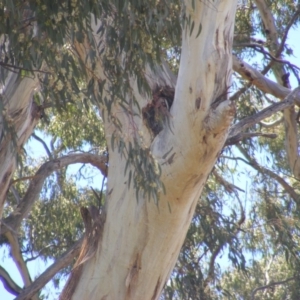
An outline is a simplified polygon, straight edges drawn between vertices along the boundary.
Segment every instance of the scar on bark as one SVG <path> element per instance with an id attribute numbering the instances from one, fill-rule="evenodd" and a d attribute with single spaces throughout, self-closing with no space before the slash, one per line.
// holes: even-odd
<path id="1" fill-rule="evenodd" d="M 127 289 L 127 295 L 130 299 L 130 296 L 131 292 L 134 287 L 134 284 L 137 278 L 138 274 L 141 269 L 141 255 L 138 253 L 137 252 L 135 260 L 130 269 L 125 281 L 125 285 Z M 125 297 L 126 299 L 128 298 L 126 297 Z"/>
<path id="2" fill-rule="evenodd" d="M 174 158 L 176 154 L 176 152 L 175 152 L 167 159 L 166 160 L 166 161 L 162 163 L 162 165 L 167 164 L 171 165 L 174 161 Z"/>
<path id="3" fill-rule="evenodd" d="M 201 98 L 199 96 L 195 101 L 195 106 L 197 110 L 199 110 L 201 102 Z"/>
<path id="4" fill-rule="evenodd" d="M 159 277 L 156 285 L 155 288 L 153 295 L 151 299 L 151 300 L 155 300 L 158 295 L 159 290 L 161 283 L 161 278 Z"/>
<path id="5" fill-rule="evenodd" d="M 12 172 L 11 168 L 8 170 L 7 171 L 4 175 L 2 182 L 6 182 L 10 177 Z"/>
<path id="6" fill-rule="evenodd" d="M 142 109 L 142 114 L 144 122 L 148 129 L 150 130 L 154 137 L 159 134 L 162 130 L 167 120 L 169 125 L 169 118 L 171 117 L 170 110 L 174 100 L 174 96 L 175 92 L 174 88 L 167 86 L 157 86 L 154 90 L 152 94 L 152 98 L 150 102 Z"/>
<path id="7" fill-rule="evenodd" d="M 212 102 L 211 107 L 212 109 L 216 109 L 220 104 L 221 103 L 227 100 L 228 98 L 229 91 L 230 87 L 226 85 L 225 85 L 221 91 L 219 90 L 216 91 L 216 93 L 215 100 Z"/>
<path id="8" fill-rule="evenodd" d="M 97 250 L 99 242 L 102 240 L 103 229 L 105 221 L 105 216 L 106 216 L 104 212 L 99 213 L 99 210 L 94 206 L 90 206 L 89 208 L 83 207 L 80 208 L 81 215 L 85 226 L 85 231 L 84 238 L 80 253 L 69 278 L 60 296 L 59 300 L 70 300 L 78 284 L 82 271 L 84 263 L 94 256 Z"/>

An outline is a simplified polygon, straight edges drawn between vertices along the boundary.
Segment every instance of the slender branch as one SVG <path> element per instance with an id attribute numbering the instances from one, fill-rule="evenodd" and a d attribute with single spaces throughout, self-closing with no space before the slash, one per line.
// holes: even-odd
<path id="1" fill-rule="evenodd" d="M 236 100 L 249 89 L 252 85 L 252 84 L 253 83 L 249 82 L 246 84 L 241 88 L 234 93 L 230 98 L 231 101 L 235 101 Z M 234 68 L 234 65 L 233 66 Z"/>
<path id="2" fill-rule="evenodd" d="M 251 294 L 251 300 L 255 300 L 254 299 L 256 292 L 257 292 L 261 290 L 266 289 L 275 285 L 279 285 L 284 284 L 293 280 L 295 280 L 295 277 L 293 277 L 280 281 L 275 282 L 259 287 L 254 289 Z"/>
<path id="3" fill-rule="evenodd" d="M 234 145 L 241 141 L 245 139 L 247 139 L 260 136 L 262 137 L 269 138 L 273 139 L 277 137 L 277 135 L 275 134 L 268 134 L 256 132 L 252 133 L 240 133 L 236 135 L 231 138 L 228 138 L 226 141 L 225 146 Z"/>
<path id="4" fill-rule="evenodd" d="M 296 20 L 300 13 L 300 7 L 295 13 L 287 25 L 279 47 L 274 56 L 277 58 L 278 57 L 280 57 L 284 48 L 285 43 L 287 39 L 289 31 L 294 24 L 295 24 L 295 20 Z M 271 68 L 274 62 L 275 61 L 270 61 L 268 65 L 266 66 L 262 72 L 262 74 L 266 74 Z"/>
<path id="5" fill-rule="evenodd" d="M 78 154 L 74 154 L 65 156 L 58 159 L 55 159 L 43 164 L 39 169 L 32 179 L 30 183 L 29 187 L 24 197 L 21 202 L 16 208 L 14 212 L 7 217 L 1 227 L 1 234 L 6 233 L 10 228 L 16 232 L 22 221 L 29 213 L 34 203 L 38 197 L 42 189 L 44 182 L 49 175 L 55 171 L 56 171 L 71 164 L 80 163 L 89 163 L 96 167 L 101 171 L 103 175 L 106 175 L 106 169 L 107 155 L 101 155 L 103 156 L 87 153 L 82 153 Z"/>
<path id="6" fill-rule="evenodd" d="M 212 173 L 215 177 L 218 182 L 222 185 L 223 185 L 227 192 L 231 193 L 235 193 L 236 191 L 234 190 L 242 191 L 240 192 L 245 192 L 244 190 L 233 184 L 224 179 L 216 170 L 213 170 Z"/>
<path id="7" fill-rule="evenodd" d="M 15 234 L 10 232 L 8 232 L 5 234 L 9 242 L 11 250 L 11 254 L 14 262 L 22 278 L 25 287 L 31 285 L 32 281 L 26 264 L 23 258 L 20 248 L 19 243 Z M 33 294 L 32 296 L 32 300 L 38 300 L 38 299 L 37 295 Z"/>
<path id="8" fill-rule="evenodd" d="M 10 277 L 9 273 L 1 266 L 0 267 L 0 280 L 2 283 L 5 289 L 10 293 L 16 296 L 19 295 L 22 290 L 22 288 L 16 284 L 14 280 Z"/>
<path id="9" fill-rule="evenodd" d="M 25 68 L 13 65 L 1 62 L 0 61 L 0 66 L 1 66 L 8 69 L 13 72 L 17 72 L 12 70 L 12 69 L 21 70 L 31 72 L 37 72 L 45 74 L 51 74 L 51 72 L 44 71 L 36 69 L 25 69 Z"/>
<path id="10" fill-rule="evenodd" d="M 48 245 L 42 248 L 38 253 L 38 254 L 27 259 L 24 261 L 27 263 L 36 259 L 40 257 L 45 250 L 51 247 L 58 247 L 54 244 L 50 245 L 52 244 Z"/>
<path id="11" fill-rule="evenodd" d="M 66 267 L 71 264 L 73 259 L 78 255 L 82 244 L 83 238 L 82 238 L 78 241 L 59 258 L 39 276 L 30 286 L 23 290 L 15 300 L 25 300 L 29 299 L 48 283 L 55 275 L 57 273 L 62 269 Z"/>
<path id="12" fill-rule="evenodd" d="M 246 43 L 242 44 L 237 45 L 243 47 L 248 47 L 253 48 L 259 52 L 265 55 L 270 57 L 273 61 L 280 63 L 289 65 L 291 67 L 289 68 L 294 68 L 300 70 L 300 68 L 297 66 L 289 62 L 289 61 L 278 58 L 277 58 L 266 50 L 264 48 L 261 44 L 255 43 Z"/>
<path id="13" fill-rule="evenodd" d="M 251 84 L 255 85 L 258 89 L 266 93 L 268 93 L 278 98 L 283 99 L 291 92 L 291 90 L 278 84 L 279 83 L 274 82 L 267 78 L 262 74 L 251 66 L 235 56 L 233 56 L 233 67 L 234 71 L 240 74 L 244 79 L 248 80 Z"/>
<path id="14" fill-rule="evenodd" d="M 300 100 L 300 87 L 298 87 L 293 91 L 282 101 L 269 106 L 256 114 L 252 116 L 247 117 L 243 119 L 238 123 L 231 128 L 228 139 L 232 138 L 244 130 L 258 123 L 264 119 L 269 117 L 275 113 L 276 113 L 294 105 L 296 99 Z"/>
<path id="15" fill-rule="evenodd" d="M 241 153 L 245 156 L 248 161 L 249 162 L 243 161 L 246 163 L 251 166 L 258 171 L 264 174 L 266 174 L 270 177 L 277 181 L 283 188 L 293 199 L 298 205 L 299 201 L 299 196 L 295 191 L 282 177 L 270 170 L 258 164 L 255 159 L 250 157 L 248 154 L 241 146 L 237 145 L 237 146 Z"/>
<path id="16" fill-rule="evenodd" d="M 40 142 L 43 146 L 45 150 L 46 151 L 49 158 L 49 159 L 53 159 L 53 157 L 47 145 L 44 141 L 43 139 L 42 139 L 34 133 L 33 132 L 32 137 L 35 139 Z"/>

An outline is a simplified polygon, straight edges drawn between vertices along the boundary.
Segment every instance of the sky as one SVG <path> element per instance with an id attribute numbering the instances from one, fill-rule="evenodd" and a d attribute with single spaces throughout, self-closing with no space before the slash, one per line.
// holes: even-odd
<path id="1" fill-rule="evenodd" d="M 22 281 L 18 271 L 14 263 L 10 257 L 9 258 L 8 248 L 0 248 L 0 265 L 8 271 L 11 276 L 15 281 L 18 285 L 22 286 Z M 300 67 L 300 45 L 299 41 L 300 35 L 300 28 L 297 28 L 290 31 L 288 38 L 288 42 L 289 46 L 293 49 L 294 56 L 287 58 L 290 62 Z M 28 268 L 32 278 L 36 278 L 40 274 L 51 264 L 51 262 L 45 263 L 38 259 L 28 263 Z M 41 156 L 45 156 L 46 152 L 40 144 L 32 141 L 27 146 L 27 151 L 33 151 L 35 157 Z M 13 300 L 15 297 L 8 293 L 4 288 L 0 281 L 0 300 Z M 58 296 L 57 291 L 55 291 L 51 283 L 46 286 L 46 287 L 50 293 L 49 300 L 55 300 Z M 240 181 L 241 186 L 240 187 L 245 190 L 250 186 L 250 182 L 248 182 L 246 178 Z M 75 165 L 69 170 L 70 174 L 76 174 L 81 165 Z M 299 86 L 295 78 L 292 75 L 290 78 L 292 87 L 293 89 Z M 95 177 L 94 180 L 97 183 L 101 181 L 101 177 Z M 226 261 L 223 261 L 224 266 L 226 266 Z M 81 182 L 80 184 L 85 185 L 85 182 Z M 88 184 L 93 186 L 92 182 Z"/>

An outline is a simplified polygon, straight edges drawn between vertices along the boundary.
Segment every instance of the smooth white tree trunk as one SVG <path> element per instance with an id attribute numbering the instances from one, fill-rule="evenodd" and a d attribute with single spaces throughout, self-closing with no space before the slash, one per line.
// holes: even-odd
<path id="1" fill-rule="evenodd" d="M 166 195 L 161 192 L 158 205 L 139 194 L 137 200 L 134 188 L 128 188 L 127 178 L 124 174 L 126 158 L 120 156 L 117 149 L 111 149 L 110 139 L 115 129 L 107 120 L 105 125 L 109 151 L 109 172 L 108 176 L 106 218 L 101 239 L 95 255 L 84 263 L 81 276 L 77 277 L 75 287 L 71 295 L 62 297 L 62 299 L 158 299 L 163 288 L 175 264 L 193 215 L 195 207 L 207 178 L 225 142 L 234 113 L 234 106 L 226 99 L 231 82 L 232 61 L 231 54 L 234 23 L 237 1 L 195 1 L 195 11 L 189 1 L 185 1 L 187 16 L 191 14 L 191 19 L 194 23 L 194 29 L 191 35 L 188 27 L 183 29 L 182 38 L 182 50 L 179 74 L 175 90 L 175 99 L 170 111 L 170 126 L 166 126 L 152 141 L 141 118 L 130 119 L 116 104 L 112 109 L 112 114 L 116 112 L 123 125 L 123 140 L 132 141 L 131 126 L 133 120 L 136 130 L 143 133 L 152 153 L 162 168 L 162 180 L 166 188 Z M 156 78 L 156 82 L 149 82 L 155 84 L 174 86 L 170 75 L 163 67 L 160 72 L 148 78 Z M 148 100 L 139 95 L 134 81 L 132 81 L 132 89 L 143 108 Z M 77 45 L 77 53 L 84 59 L 87 45 L 81 47 Z M 99 62 L 98 77 L 105 79 Z M 201 22 L 202 29 L 200 35 L 196 37 Z"/>
<path id="2" fill-rule="evenodd" d="M 18 153 L 33 131 L 35 126 L 40 118 L 41 112 L 35 103 L 34 103 L 32 98 L 34 90 L 38 87 L 38 78 L 21 78 L 17 73 L 10 73 L 7 78 L 2 90 L 1 95 L 3 106 L 2 117 L 0 114 L 0 196 L 0 218 L 1 220 L 4 205 L 11 178 L 16 167 L 16 161 Z"/>

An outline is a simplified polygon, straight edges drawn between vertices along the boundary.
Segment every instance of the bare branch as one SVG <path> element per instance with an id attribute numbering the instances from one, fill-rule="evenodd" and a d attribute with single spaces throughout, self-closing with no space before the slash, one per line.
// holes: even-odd
<path id="1" fill-rule="evenodd" d="M 53 157 L 47 145 L 44 141 L 44 140 L 39 137 L 34 133 L 32 135 L 33 139 L 34 138 L 42 144 L 45 150 L 46 151 L 49 158 L 49 159 L 53 159 Z"/>
<path id="2" fill-rule="evenodd" d="M 14 65 L 9 64 L 1 62 L 0 61 L 0 66 L 1 66 L 6 69 L 7 69 L 12 72 L 18 73 L 20 69 L 21 70 L 22 70 L 30 72 L 36 72 L 46 74 L 51 74 L 51 73 L 46 71 L 35 69 L 28 69 Z"/>
<path id="3" fill-rule="evenodd" d="M 27 216 L 40 193 L 43 186 L 44 182 L 49 175 L 53 172 L 67 166 L 71 164 L 80 163 L 88 163 L 96 167 L 101 171 L 104 176 L 106 175 L 106 169 L 107 155 L 98 155 L 87 153 L 81 153 L 79 154 L 73 154 L 62 157 L 58 159 L 52 160 L 48 162 L 43 164 L 39 169 L 31 181 L 28 189 L 24 197 L 19 205 L 17 206 L 15 211 L 5 219 L 1 227 L 1 234 L 6 233 L 10 228 L 16 231 L 20 225 L 23 219 Z"/>
<path id="4" fill-rule="evenodd" d="M 291 92 L 291 90 L 278 84 L 279 83 L 274 82 L 267 78 L 265 76 L 245 62 L 234 56 L 233 57 L 233 69 L 238 73 L 244 78 L 248 80 L 260 90 L 266 93 L 268 93 L 278 98 L 283 99 Z"/>
<path id="5" fill-rule="evenodd" d="M 54 276 L 57 273 L 62 269 L 66 267 L 71 264 L 73 259 L 78 255 L 82 244 L 83 238 L 82 238 L 77 242 L 69 249 L 48 268 L 28 287 L 22 291 L 19 295 L 15 300 L 25 300 L 29 299 L 48 283 Z"/>
<path id="6" fill-rule="evenodd" d="M 252 300 L 256 299 L 254 298 L 256 293 L 257 292 L 261 290 L 263 290 L 273 286 L 278 285 L 284 284 L 293 280 L 295 280 L 295 277 L 292 277 L 281 281 L 273 282 L 269 284 L 259 287 L 253 290 L 251 294 L 251 300 Z"/>
<path id="7" fill-rule="evenodd" d="M 279 46 L 277 51 L 275 55 L 276 58 L 281 56 L 282 52 L 284 48 L 285 43 L 288 36 L 289 31 L 294 24 L 295 24 L 295 20 L 296 20 L 300 13 L 300 8 L 298 8 L 293 16 L 287 25 L 282 38 L 280 46 Z M 273 61 L 271 61 L 264 69 L 262 72 L 262 74 L 266 74 L 270 69 L 272 67 Z"/>
<path id="8" fill-rule="evenodd" d="M 235 189 L 242 192 L 246 192 L 244 190 L 233 184 L 224 179 L 216 170 L 213 170 L 212 173 L 215 177 L 218 182 L 222 185 L 223 185 L 227 192 L 232 193 L 236 193 Z"/>
<path id="9" fill-rule="evenodd" d="M 274 61 L 282 64 L 286 64 L 292 69 L 294 68 L 300 70 L 300 68 L 297 66 L 291 63 L 287 60 L 285 60 L 277 58 L 266 50 L 264 48 L 261 44 L 257 43 L 242 43 L 244 44 L 240 44 L 237 46 L 244 47 L 248 47 L 252 48 L 268 57 Z"/>
<path id="10" fill-rule="evenodd" d="M 26 264 L 23 258 L 20 248 L 19 243 L 15 234 L 7 231 L 6 236 L 9 242 L 11 250 L 11 254 L 14 262 L 22 278 L 25 287 L 31 285 L 32 281 Z M 38 296 L 33 294 L 32 296 L 32 300 L 38 300 Z"/>
<path id="11" fill-rule="evenodd" d="M 287 183 L 282 177 L 270 170 L 258 164 L 255 159 L 250 157 L 246 151 L 241 147 L 237 146 L 238 148 L 248 161 L 247 164 L 252 166 L 255 169 L 262 173 L 267 175 L 277 181 L 283 188 L 291 197 L 298 204 L 300 203 L 299 200 L 299 195 L 295 192 L 294 188 Z"/>
<path id="12" fill-rule="evenodd" d="M 228 139 L 232 138 L 244 130 L 258 123 L 264 119 L 269 117 L 275 113 L 276 113 L 294 105 L 296 99 L 300 99 L 300 87 L 298 87 L 293 91 L 282 101 L 274 104 L 262 110 L 256 114 L 252 116 L 247 117 L 243 119 L 238 123 L 231 128 Z"/>
<path id="13" fill-rule="evenodd" d="M 285 142 L 289 166 L 295 177 L 299 179 L 300 177 L 300 160 L 298 151 L 299 145 L 298 128 L 296 120 L 296 113 L 294 107 L 291 106 L 290 108 L 284 110 L 283 115 L 284 115 L 285 137 Z M 258 9 L 265 28 L 265 32 L 267 36 L 269 41 L 268 46 L 270 52 L 274 56 L 277 52 L 280 47 L 278 40 L 278 33 L 277 29 L 275 25 L 275 19 L 270 8 L 265 0 L 254 0 L 256 4 Z M 288 88 L 290 88 L 290 84 L 288 76 L 289 75 L 286 71 L 284 65 L 276 63 L 272 63 L 272 70 L 278 83 L 283 85 Z M 281 58 L 279 55 L 277 58 Z"/>
<path id="14" fill-rule="evenodd" d="M 267 138 L 269 138 L 273 139 L 277 137 L 277 135 L 275 134 L 268 134 L 256 132 L 252 133 L 240 133 L 236 135 L 231 138 L 228 138 L 226 141 L 225 146 L 234 145 L 241 141 L 245 139 L 247 139 L 259 136 Z"/>
<path id="15" fill-rule="evenodd" d="M 22 288 L 18 286 L 10 276 L 8 272 L 2 267 L 0 265 L 0 280 L 2 283 L 5 289 L 10 293 L 16 296 L 19 295 L 22 290 Z"/>

